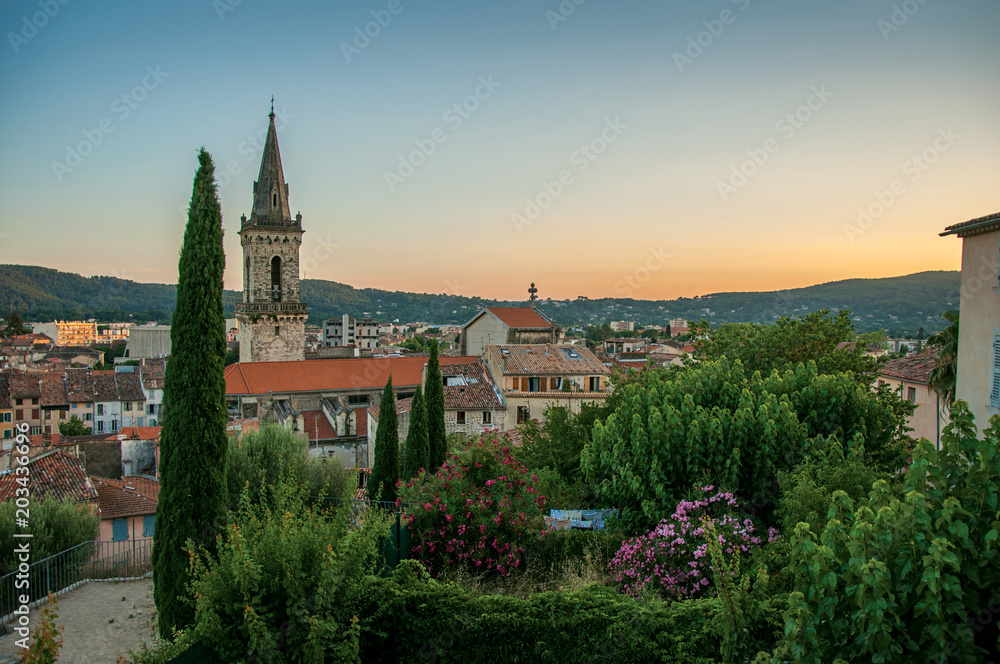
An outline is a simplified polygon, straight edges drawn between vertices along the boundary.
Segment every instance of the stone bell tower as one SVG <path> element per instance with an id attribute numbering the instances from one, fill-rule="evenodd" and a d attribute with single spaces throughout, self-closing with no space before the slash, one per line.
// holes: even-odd
<path id="1" fill-rule="evenodd" d="M 304 360 L 305 348 L 305 323 L 309 314 L 308 306 L 300 300 L 299 255 L 303 233 L 300 213 L 292 220 L 288 200 L 288 185 L 284 180 L 276 134 L 273 104 L 258 179 L 254 184 L 254 199 L 250 219 L 242 215 L 240 235 L 243 252 L 243 299 L 236 307 L 236 316 L 239 322 L 240 362 L 254 362 Z"/>

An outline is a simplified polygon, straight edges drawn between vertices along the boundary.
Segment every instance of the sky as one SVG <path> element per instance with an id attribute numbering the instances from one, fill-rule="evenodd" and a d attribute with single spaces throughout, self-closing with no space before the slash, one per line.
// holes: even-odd
<path id="1" fill-rule="evenodd" d="M 302 276 L 374 288 L 522 300 L 534 281 L 542 298 L 608 297 L 671 298 L 716 292 L 785 289 L 856 277 L 883 277 L 960 267 L 960 241 L 937 236 L 945 226 L 1000 210 L 1000 40 L 1000 4 L 993 0 L 692 1 L 568 0 L 384 0 L 343 2 L 212 0 L 158 2 L 55 0 L 4 0 L 0 19 L 0 263 L 41 265 L 86 275 L 111 275 L 143 282 L 173 283 L 199 146 L 213 154 L 222 205 L 229 288 L 241 288 L 239 219 L 250 211 L 272 96 L 291 209 L 303 215 Z"/>

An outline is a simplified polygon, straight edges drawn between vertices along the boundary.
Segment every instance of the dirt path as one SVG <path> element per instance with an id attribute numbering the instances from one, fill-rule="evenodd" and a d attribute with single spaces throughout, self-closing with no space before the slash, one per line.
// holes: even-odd
<path id="1" fill-rule="evenodd" d="M 118 654 L 124 654 L 144 643 L 152 643 L 155 639 L 155 612 L 152 579 L 136 581 L 114 582 L 90 582 L 57 598 L 58 610 L 57 625 L 66 625 L 62 634 L 63 644 L 59 664 L 114 664 Z M 18 661 L 22 650 L 13 643 L 20 637 L 16 633 L 0 636 L 0 664 Z M 38 614 L 42 606 L 30 613 L 30 626 L 37 626 Z"/>

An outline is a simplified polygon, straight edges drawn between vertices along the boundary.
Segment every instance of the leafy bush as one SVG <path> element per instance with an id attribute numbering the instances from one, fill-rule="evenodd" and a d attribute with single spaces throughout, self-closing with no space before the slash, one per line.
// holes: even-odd
<path id="1" fill-rule="evenodd" d="M 282 482 L 275 487 L 270 505 L 251 505 L 249 490 L 242 496 L 238 519 L 227 527 L 219 540 L 217 555 L 191 551 L 192 594 L 195 610 L 194 641 L 212 649 L 225 663 L 250 660 L 261 663 L 292 661 L 327 661 L 356 661 L 359 628 L 350 608 L 362 602 L 363 578 L 377 568 L 378 550 L 388 531 L 387 520 L 374 510 L 363 515 L 356 527 L 350 527 L 347 516 L 350 503 L 345 500 L 338 511 L 315 511 L 305 506 L 306 491 L 303 485 Z"/>
<path id="2" fill-rule="evenodd" d="M 352 477 L 352 471 L 346 468 L 340 458 L 335 456 L 322 458 L 310 459 L 306 462 L 303 471 L 303 479 L 310 497 L 317 496 L 340 498 L 344 497 L 349 487 L 353 487 L 355 483 Z"/>
<path id="3" fill-rule="evenodd" d="M 790 596 L 786 622 L 787 640 L 773 661 L 792 658 L 795 662 L 871 661 L 904 662 L 980 661 L 985 653 L 997 657 L 1000 633 L 996 620 L 996 590 L 1000 585 L 1000 554 L 997 547 L 1000 530 L 1000 417 L 994 416 L 980 439 L 966 404 L 956 400 L 938 451 L 925 439 L 919 443 L 904 479 L 902 498 L 884 481 L 877 481 L 867 498 L 855 501 L 845 491 L 834 491 L 825 527 L 818 532 L 808 523 L 799 523 L 791 537 L 791 563 L 796 589 Z"/>
<path id="4" fill-rule="evenodd" d="M 585 445 L 590 439 L 594 423 L 610 413 L 603 404 L 583 403 L 579 413 L 572 415 L 566 407 L 548 405 L 545 411 L 544 423 L 540 424 L 534 420 L 530 420 L 519 427 L 523 444 L 514 451 L 516 458 L 532 469 L 549 468 L 571 486 L 583 480 L 580 466 L 581 456 Z"/>
<path id="5" fill-rule="evenodd" d="M 266 499 L 266 487 L 276 485 L 285 477 L 299 481 L 302 477 L 302 470 L 306 460 L 306 444 L 289 429 L 277 424 L 271 423 L 262 426 L 256 431 L 248 431 L 239 436 L 230 436 L 228 453 L 226 457 L 226 478 L 230 503 L 229 509 L 235 512 L 240 504 L 240 498 L 246 488 L 250 504 L 257 504 Z"/>
<path id="6" fill-rule="evenodd" d="M 88 505 L 75 504 L 69 501 L 59 501 L 52 497 L 47 497 L 41 500 L 29 497 L 29 504 L 32 538 L 31 542 L 32 560 L 38 561 L 66 550 L 85 542 L 97 539 L 99 531 L 99 519 L 94 508 Z M 0 541 L 14 542 L 14 533 L 22 529 L 15 528 L 16 506 L 14 501 L 0 503 Z M 16 567 L 17 563 L 12 547 L 5 547 L 0 553 L 0 576 L 8 573 Z"/>
<path id="7" fill-rule="evenodd" d="M 23 653 L 21 661 L 24 664 L 54 664 L 58 661 L 60 651 L 63 645 L 61 634 L 65 626 L 56 626 L 55 622 L 58 616 L 58 607 L 54 596 L 50 592 L 48 603 L 39 613 L 37 625 L 33 631 L 30 645 Z"/>
<path id="8" fill-rule="evenodd" d="M 448 567 L 461 566 L 477 572 L 505 575 L 524 568 L 526 545 L 543 527 L 541 514 L 546 498 L 535 490 L 536 475 L 530 475 L 526 467 L 515 459 L 495 434 L 485 434 L 463 451 L 453 456 L 433 475 L 425 472 L 401 487 L 400 503 L 405 505 L 404 517 L 417 541 L 410 549 L 436 576 Z"/>
<path id="9" fill-rule="evenodd" d="M 694 500 L 682 500 L 676 507 L 674 513 L 646 535 L 626 540 L 610 564 L 614 582 L 628 594 L 637 597 L 650 592 L 671 599 L 693 598 L 710 594 L 710 585 L 712 562 L 708 554 L 709 543 L 703 519 L 707 519 L 718 538 L 719 545 L 726 554 L 747 553 L 761 544 L 761 537 L 755 533 L 755 527 L 751 519 L 740 520 L 736 515 L 741 511 L 732 493 L 719 490 L 712 493 L 714 486 L 696 488 Z M 771 528 L 767 539 L 773 540 L 778 532 Z"/>
<path id="10" fill-rule="evenodd" d="M 766 517 L 777 504 L 776 474 L 789 469 L 813 448 L 826 445 L 830 436 L 852 444 L 863 441 L 869 452 L 882 450 L 900 437 L 905 416 L 892 405 L 900 399 L 874 392 L 849 374 L 820 375 L 813 364 L 763 378 L 759 373 L 747 374 L 741 363 L 722 359 L 681 370 L 649 372 L 623 387 L 616 410 L 603 422 L 595 423 L 592 442 L 585 447 L 581 466 L 600 503 L 621 508 L 626 525 L 643 530 L 665 518 L 687 490 L 700 482 L 728 487 Z"/>

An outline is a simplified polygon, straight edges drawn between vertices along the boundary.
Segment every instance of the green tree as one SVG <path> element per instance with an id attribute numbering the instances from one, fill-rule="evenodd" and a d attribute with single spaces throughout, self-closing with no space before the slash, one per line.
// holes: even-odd
<path id="1" fill-rule="evenodd" d="M 201 150 L 178 267 L 177 299 L 171 326 L 172 357 L 166 368 L 161 439 L 161 489 L 156 516 L 157 525 L 153 549 L 154 597 L 159 614 L 158 624 L 161 637 L 168 638 L 172 629 L 190 625 L 195 614 L 187 602 L 189 553 L 184 549 L 188 540 L 195 546 L 211 549 L 216 536 L 225 523 L 227 496 L 225 472 L 227 447 L 225 383 L 223 373 L 226 345 L 223 309 L 223 276 L 225 263 L 221 212 L 214 175 L 214 165 L 208 152 Z"/>
<path id="2" fill-rule="evenodd" d="M 610 414 L 602 404 L 583 403 L 578 414 L 570 414 L 566 407 L 549 405 L 544 412 L 544 424 L 540 424 L 535 420 L 530 420 L 519 427 L 522 440 L 521 446 L 514 449 L 515 457 L 530 468 L 539 469 L 547 467 L 553 470 L 566 482 L 571 485 L 583 481 L 580 465 L 584 446 L 590 441 L 595 422 Z"/>
<path id="3" fill-rule="evenodd" d="M 268 503 L 267 491 L 285 477 L 297 482 L 301 479 L 307 455 L 304 441 L 289 429 L 277 423 L 268 423 L 256 431 L 247 431 L 238 436 L 231 436 L 226 457 L 226 477 L 230 510 L 236 512 L 239 508 L 242 494 L 246 492 L 250 504 Z"/>
<path id="4" fill-rule="evenodd" d="M 407 480 L 417 476 L 421 470 L 429 468 L 429 438 L 426 406 L 421 387 L 418 384 L 412 402 L 408 431 L 404 446 L 403 459 L 401 470 L 401 479 Z"/>
<path id="5" fill-rule="evenodd" d="M 14 313 L 7 319 L 7 323 L 3 331 L 3 336 L 11 336 L 25 334 L 29 331 L 25 326 L 22 318 L 18 313 Z"/>
<path id="6" fill-rule="evenodd" d="M 957 369 L 959 334 L 959 310 L 950 310 L 942 314 L 942 318 L 948 321 L 949 325 L 943 331 L 927 337 L 926 344 L 936 350 L 936 366 L 930 373 L 928 377 L 929 386 L 941 395 L 945 409 L 950 408 L 955 396 L 957 381 Z"/>
<path id="7" fill-rule="evenodd" d="M 67 421 L 59 424 L 59 433 L 63 436 L 81 436 L 91 434 L 91 429 L 86 427 L 79 417 L 74 415 Z"/>
<path id="8" fill-rule="evenodd" d="M 820 375 L 814 362 L 765 378 L 745 370 L 741 362 L 722 359 L 679 370 L 656 370 L 637 375 L 618 390 L 616 410 L 603 422 L 597 422 L 582 456 L 582 471 L 602 503 L 623 509 L 623 520 L 636 527 L 649 527 L 668 515 L 674 504 L 697 483 L 716 484 L 730 489 L 766 517 L 777 504 L 777 472 L 789 469 L 812 450 L 828 446 L 831 437 L 850 447 L 864 444 L 870 462 L 896 470 L 904 463 L 897 444 L 902 440 L 907 404 L 886 389 L 876 392 L 850 374 Z"/>
<path id="9" fill-rule="evenodd" d="M 41 560 L 98 538 L 100 521 L 95 511 L 88 506 L 73 503 L 68 500 L 60 501 L 50 496 L 42 498 L 31 498 L 29 506 L 32 533 L 31 548 L 33 560 Z M 14 534 L 22 529 L 15 527 L 18 508 L 14 500 L 0 503 L 0 541 L 15 542 Z M 14 571 L 19 564 L 12 546 L 0 551 L 0 576 Z M 84 552 L 84 556 L 90 556 L 89 552 Z"/>
<path id="10" fill-rule="evenodd" d="M 434 473 L 444 463 L 447 453 L 447 433 L 445 423 L 445 408 L 443 384 L 443 379 L 440 371 L 437 342 L 433 342 L 431 346 L 424 389 L 425 402 L 427 409 L 429 444 L 429 462 L 428 471 Z"/>
<path id="11" fill-rule="evenodd" d="M 233 347 L 228 348 L 225 356 L 224 365 L 227 366 L 239 362 L 240 351 L 239 344 L 237 343 L 232 346 Z"/>
<path id="12" fill-rule="evenodd" d="M 392 385 L 391 374 L 381 396 L 375 443 L 373 468 L 368 481 L 369 499 L 395 502 L 397 493 L 396 484 L 399 479 L 399 445 L 398 422 L 396 407 L 396 399 Z"/>

